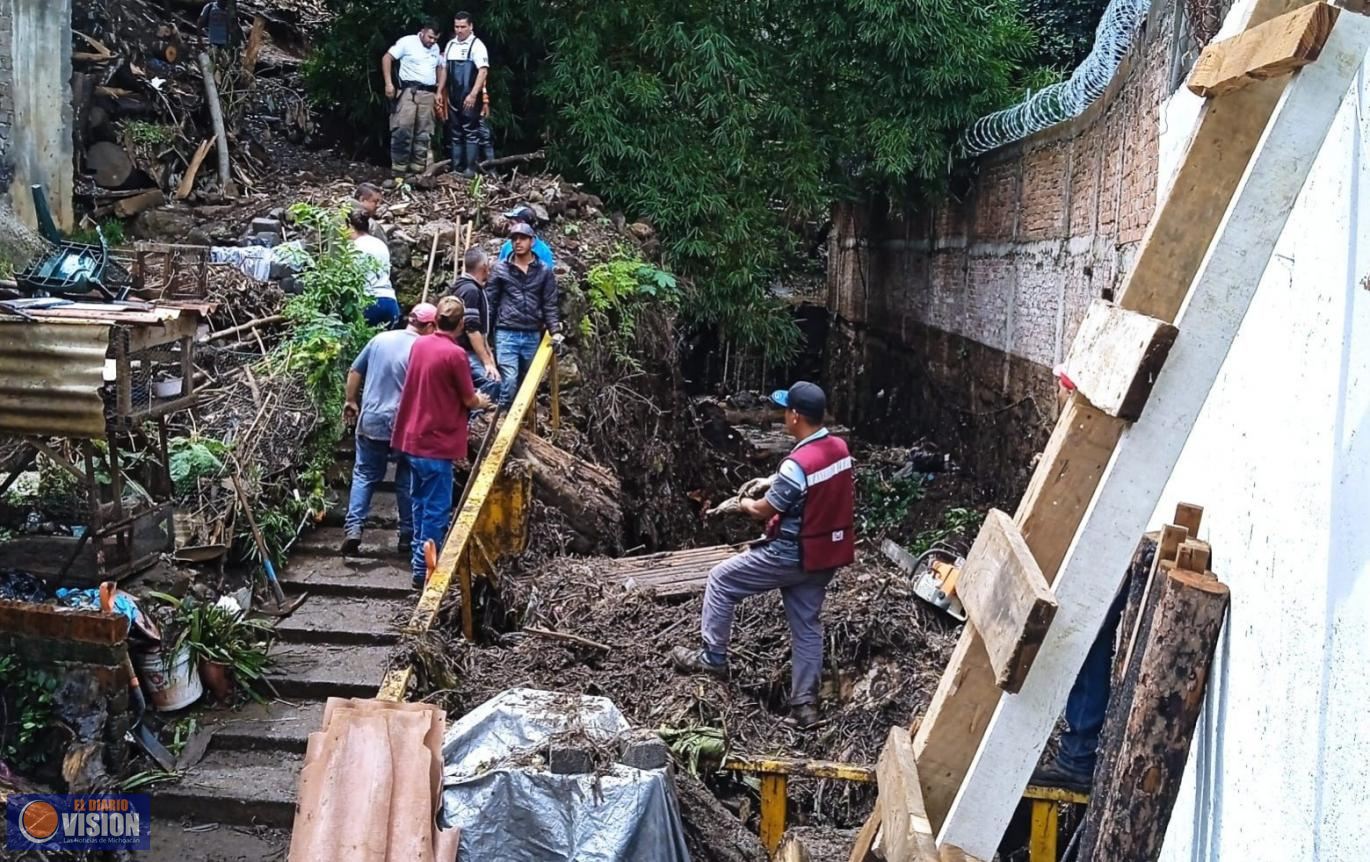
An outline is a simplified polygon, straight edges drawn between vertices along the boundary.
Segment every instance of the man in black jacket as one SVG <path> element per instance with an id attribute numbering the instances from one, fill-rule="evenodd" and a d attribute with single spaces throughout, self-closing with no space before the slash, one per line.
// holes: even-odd
<path id="1" fill-rule="evenodd" d="M 499 403 L 503 408 L 511 405 L 539 345 L 544 331 L 551 333 L 556 344 L 561 342 L 558 289 L 553 271 L 533 254 L 532 245 L 536 234 L 529 225 L 517 221 L 510 230 L 514 251 L 512 258 L 496 265 L 489 280 L 488 295 L 495 336 L 495 350 L 501 382 Z"/>
<path id="2" fill-rule="evenodd" d="M 501 378 L 491 347 L 490 338 L 492 323 L 486 286 L 490 271 L 490 259 L 480 247 L 473 246 L 464 253 L 464 273 L 451 287 L 449 294 L 461 299 L 465 307 L 465 326 L 458 342 L 467 352 L 473 380 L 477 391 L 485 394 L 493 400 L 498 396 Z"/>

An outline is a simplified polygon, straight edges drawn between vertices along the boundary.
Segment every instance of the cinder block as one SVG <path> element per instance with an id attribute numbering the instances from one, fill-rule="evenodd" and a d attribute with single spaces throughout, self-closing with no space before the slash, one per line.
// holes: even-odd
<path id="1" fill-rule="evenodd" d="M 589 749 L 572 747 L 554 747 L 549 752 L 548 763 L 549 770 L 554 774 L 570 775 L 575 774 L 583 774 L 593 772 L 593 758 Z"/>
<path id="2" fill-rule="evenodd" d="M 625 765 L 644 770 L 662 769 L 670 762 L 670 752 L 663 740 L 655 733 L 647 732 L 639 735 L 630 736 L 624 740 L 620 762 Z"/>

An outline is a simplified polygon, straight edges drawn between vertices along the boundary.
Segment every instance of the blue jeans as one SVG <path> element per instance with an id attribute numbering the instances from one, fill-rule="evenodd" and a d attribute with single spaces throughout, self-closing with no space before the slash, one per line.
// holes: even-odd
<path id="1" fill-rule="evenodd" d="M 405 536 L 413 533 L 412 506 L 410 498 L 410 469 L 406 456 L 390 448 L 388 442 L 377 440 L 358 434 L 355 438 L 356 453 L 348 509 L 344 524 L 346 536 L 361 536 L 365 520 L 369 514 L 374 489 L 384 478 L 388 463 L 392 458 L 396 461 L 395 488 L 400 535 Z"/>
<path id="2" fill-rule="evenodd" d="M 453 465 L 450 461 L 406 455 L 409 461 L 411 473 L 411 491 L 414 533 L 412 543 L 411 568 L 415 581 L 421 584 L 427 574 L 424 554 L 424 543 L 431 538 L 440 551 L 452 516 L 453 496 Z"/>
<path id="3" fill-rule="evenodd" d="M 542 340 L 542 332 L 499 329 L 495 333 L 495 348 L 497 364 L 501 375 L 499 405 L 506 408 L 513 403 L 523 378 L 526 374 Z"/>
<path id="4" fill-rule="evenodd" d="M 468 359 L 474 385 L 478 392 L 485 394 L 493 400 L 498 400 L 501 384 L 488 378 L 485 373 L 484 365 L 473 351 L 468 351 Z"/>
<path id="5" fill-rule="evenodd" d="M 374 299 L 372 304 L 364 310 L 364 320 L 371 325 L 377 325 L 384 324 L 389 327 L 401 319 L 401 309 L 396 299 L 387 297 Z"/>
<path id="6" fill-rule="evenodd" d="M 1064 715 L 1068 729 L 1061 736 L 1057 764 L 1068 771 L 1092 775 L 1097 757 L 1100 733 L 1105 720 L 1111 689 L 1115 640 L 1122 613 L 1127 603 L 1129 593 L 1126 581 L 1107 613 L 1103 625 L 1089 651 L 1069 694 Z"/>

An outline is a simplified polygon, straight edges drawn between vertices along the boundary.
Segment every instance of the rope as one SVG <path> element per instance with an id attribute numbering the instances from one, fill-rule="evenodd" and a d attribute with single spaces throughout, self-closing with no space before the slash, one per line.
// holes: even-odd
<path id="1" fill-rule="evenodd" d="M 1134 42 L 1137 32 L 1150 7 L 1150 0 L 1111 0 L 1096 30 L 1095 44 L 1086 58 L 1067 80 L 1049 86 L 1029 96 L 1017 105 L 988 115 L 974 122 L 961 139 L 961 147 L 967 156 L 977 156 L 1077 117 L 1102 96 Z"/>

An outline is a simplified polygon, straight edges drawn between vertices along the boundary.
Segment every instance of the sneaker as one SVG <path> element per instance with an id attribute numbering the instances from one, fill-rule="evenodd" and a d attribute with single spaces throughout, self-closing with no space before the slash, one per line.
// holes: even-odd
<path id="1" fill-rule="evenodd" d="M 411 580 L 411 589 L 417 591 L 422 591 L 425 586 L 425 578 L 421 576 L 413 576 Z"/>
<path id="2" fill-rule="evenodd" d="M 413 537 L 412 533 L 402 533 L 398 535 L 396 548 L 398 553 L 403 554 L 408 554 L 412 553 L 412 545 Z"/>
<path id="3" fill-rule="evenodd" d="M 1049 764 L 1038 767 L 1031 776 L 1030 783 L 1034 785 L 1059 788 L 1085 793 L 1090 792 L 1092 781 L 1092 772 L 1077 771 L 1063 767 L 1057 761 Z"/>
<path id="4" fill-rule="evenodd" d="M 821 713 L 815 704 L 801 704 L 790 707 L 788 721 L 800 729 L 805 730 L 811 729 L 819 724 L 821 720 Z"/>
<path id="5" fill-rule="evenodd" d="M 355 555 L 359 551 L 361 543 L 361 535 L 348 535 L 340 545 L 340 553 L 345 556 Z"/>
<path id="6" fill-rule="evenodd" d="M 671 663 L 676 670 L 686 673 L 706 673 L 717 677 L 726 679 L 728 675 L 728 662 L 713 660 L 704 649 L 693 650 L 683 646 L 674 648 L 669 655 Z"/>

